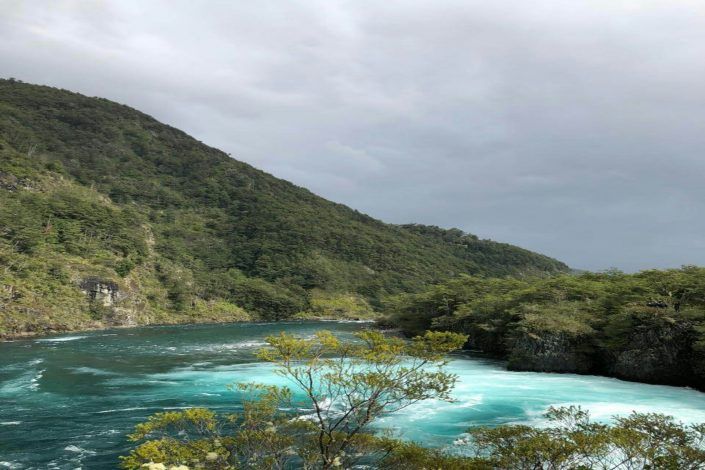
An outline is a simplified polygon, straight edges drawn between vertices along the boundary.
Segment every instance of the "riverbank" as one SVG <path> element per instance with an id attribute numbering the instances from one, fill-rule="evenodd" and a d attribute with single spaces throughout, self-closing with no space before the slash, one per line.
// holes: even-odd
<path id="1" fill-rule="evenodd" d="M 100 324 L 73 329 L 68 328 L 60 329 L 53 329 L 49 328 L 41 331 L 29 331 L 10 334 L 4 334 L 0 333 L 0 342 L 5 342 L 26 339 L 35 339 L 64 334 L 93 332 L 97 332 L 118 329 L 129 329 L 147 327 L 172 326 L 215 325 L 252 324 L 272 323 L 272 324 L 292 322 L 302 323 L 305 322 L 317 322 L 350 323 L 371 324 L 377 321 L 373 318 L 345 317 L 341 318 L 326 316 L 297 316 L 291 319 L 275 321 L 267 321 L 263 319 L 258 319 L 234 321 L 210 320 L 206 318 L 196 321 L 172 322 L 158 322 L 152 323 L 123 325 L 117 324 Z"/>
<path id="2" fill-rule="evenodd" d="M 352 316 L 337 317 L 307 314 L 280 321 L 269 321 L 262 319 L 228 321 L 216 320 L 201 317 L 196 321 L 170 322 L 159 322 L 143 324 L 111 325 L 98 323 L 77 329 L 46 329 L 41 331 L 25 332 L 0 336 L 0 343 L 21 340 L 41 339 L 64 334 L 76 334 L 114 330 L 125 330 L 149 327 L 170 327 L 208 325 L 217 325 L 221 326 L 240 325 L 282 324 L 318 322 L 323 325 L 330 323 L 372 324 L 390 334 L 406 336 L 402 329 L 391 327 L 378 314 L 373 318 L 363 318 Z M 563 364 L 569 362 L 563 357 L 571 352 L 558 348 L 562 343 L 553 341 L 544 344 L 539 348 L 529 349 L 523 356 L 501 354 L 494 350 L 485 350 L 478 348 L 466 349 L 465 352 L 482 355 L 487 358 L 503 362 L 508 371 L 523 372 L 570 374 L 608 377 L 637 383 L 692 388 L 699 391 L 705 391 L 705 387 L 701 387 L 688 383 L 641 379 L 614 373 L 606 369 L 557 368 L 543 367 L 543 359 L 549 357 Z M 468 347 L 476 344 L 471 335 Z M 540 339 L 534 336 L 534 341 Z"/>

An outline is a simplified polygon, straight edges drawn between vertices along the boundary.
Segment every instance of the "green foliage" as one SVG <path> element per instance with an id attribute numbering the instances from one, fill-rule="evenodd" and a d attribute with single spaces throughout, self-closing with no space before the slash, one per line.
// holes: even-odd
<path id="1" fill-rule="evenodd" d="M 428 448 L 417 443 L 388 439 L 380 442 L 387 453 L 384 458 L 380 460 L 377 466 L 380 470 L 496 470 L 486 459 L 451 455 L 440 449 Z"/>
<path id="2" fill-rule="evenodd" d="M 688 426 L 675 422 L 672 417 L 656 414 L 642 414 L 634 413 L 627 417 L 616 417 L 614 426 L 591 422 L 587 413 L 578 407 L 550 409 L 546 416 L 553 425 L 545 428 L 535 428 L 515 425 L 492 428 L 475 428 L 470 430 L 470 443 L 478 458 L 483 458 L 494 468 L 508 469 L 547 468 L 559 470 L 578 469 L 697 469 L 705 466 L 705 424 Z"/>
<path id="3" fill-rule="evenodd" d="M 524 470 L 529 469 L 584 470 L 639 469 L 695 470 L 705 467 L 705 424 L 685 425 L 663 415 L 634 413 L 625 417 L 614 417 L 614 425 L 592 422 L 586 412 L 577 407 L 550 408 L 546 414 L 551 426 L 536 428 L 523 425 L 471 428 L 464 444 L 455 447 L 466 455 L 451 455 L 440 449 L 426 448 L 416 443 L 404 442 L 386 437 L 363 436 L 355 450 L 365 452 L 358 460 L 374 464 L 374 468 L 390 470 L 416 470 L 429 469 L 452 470 Z M 286 428 L 286 423 L 303 423 L 299 420 L 280 421 L 276 424 L 261 419 L 271 419 L 268 410 L 270 397 L 261 402 L 246 405 L 257 410 L 251 417 L 243 420 L 252 430 L 236 431 L 233 438 L 216 434 L 208 426 L 218 427 L 213 413 L 201 409 L 159 414 L 137 429 L 150 429 L 147 433 L 135 433 L 140 438 L 154 436 L 168 428 L 182 436 L 199 426 L 204 430 L 192 435 L 198 438 L 161 437 L 143 443 L 122 461 L 125 469 L 144 468 L 142 462 L 159 462 L 174 466 L 186 461 L 197 468 L 250 468 L 254 469 L 287 468 L 323 468 L 315 459 L 315 451 L 306 445 L 315 435 L 304 424 Z M 348 468 L 344 460 L 334 467 Z M 298 451 L 308 459 L 293 457 Z M 231 452 L 239 453 L 233 460 Z M 208 424 L 200 424 L 204 418 Z"/>
<path id="4" fill-rule="evenodd" d="M 370 423 L 382 415 L 396 411 L 419 401 L 431 398 L 447 400 L 457 378 L 443 370 L 445 354 L 460 347 L 466 339 L 460 334 L 431 332 L 410 341 L 387 337 L 376 331 L 360 331 L 355 342 L 343 342 L 328 332 L 320 331 L 311 339 L 298 338 L 284 333 L 267 339 L 269 347 L 260 351 L 260 358 L 275 363 L 279 373 L 290 380 L 305 397 L 302 402 L 294 402 L 290 389 L 252 384 L 238 384 L 237 390 L 255 395 L 245 400 L 242 413 L 221 418 L 205 409 L 160 413 L 138 426 L 130 438 L 142 443 L 123 459 L 123 466 L 131 470 L 154 462 L 169 465 L 202 465 L 206 468 L 251 468 L 255 469 L 290 468 L 322 469 L 349 468 L 362 461 L 379 464 L 384 468 L 397 468 L 398 456 L 414 454 L 413 448 L 384 437 L 376 437 L 365 431 Z M 283 410 L 312 409 L 315 419 L 298 419 Z"/>
<path id="5" fill-rule="evenodd" d="M 133 469 L 145 468 L 152 464 L 167 464 L 171 466 L 187 465 L 199 468 L 222 469 L 227 467 L 222 464 L 230 458 L 230 453 L 219 438 L 221 423 L 209 409 L 195 408 L 182 411 L 159 413 L 149 418 L 148 422 L 137 425 L 135 432 L 129 436 L 130 440 L 135 441 L 151 438 L 137 447 L 127 456 L 122 458 L 122 468 Z"/>
<path id="6" fill-rule="evenodd" d="M 291 462 L 294 455 L 299 460 L 308 458 L 308 445 L 311 429 L 310 423 L 304 420 L 291 420 L 292 416 L 279 410 L 280 405 L 292 401 L 289 390 L 250 384 L 235 387 L 247 396 L 240 413 L 219 417 L 210 410 L 198 408 L 175 412 L 157 413 L 145 423 L 138 424 L 134 433 L 128 437 L 133 441 L 143 441 L 129 455 L 122 458 L 122 468 L 137 469 L 148 463 L 158 463 L 168 465 L 187 465 L 193 468 L 222 469 L 230 468 L 269 469 L 285 468 L 286 463 Z"/>
<path id="7" fill-rule="evenodd" d="M 270 347 L 261 351 L 259 357 L 276 364 L 278 373 L 292 381 L 298 389 L 302 390 L 315 411 L 314 425 L 317 432 L 316 443 L 322 468 L 333 468 L 336 462 L 344 461 L 350 446 L 354 444 L 355 438 L 376 418 L 405 408 L 416 402 L 433 398 L 447 401 L 458 377 L 443 371 L 445 353 L 461 348 L 466 339 L 463 335 L 443 332 L 429 332 L 410 341 L 388 337 L 377 331 L 367 330 L 356 334 L 358 341 L 354 343 L 342 342 L 329 332 L 320 331 L 311 339 L 298 338 L 284 333 L 266 339 Z"/>
<path id="8" fill-rule="evenodd" d="M 336 310 L 310 303 L 312 289 L 334 296 L 356 296 L 378 309 L 385 295 L 413 291 L 460 273 L 487 275 L 548 274 L 567 270 L 562 263 L 525 250 L 434 227 L 388 225 L 260 171 L 126 106 L 53 88 L 0 79 L 0 245 L 15 258 L 96 267 L 107 280 L 144 289 L 130 292 L 132 316 L 141 322 L 194 320 L 198 301 L 223 301 L 232 303 L 255 315 L 278 320 L 304 311 L 317 315 L 319 310 Z M 85 304 L 73 304 L 73 313 L 65 311 L 50 322 L 56 329 L 90 325 Z M 61 289 L 76 288 L 77 280 L 86 275 L 84 267 L 70 270 L 71 280 L 61 283 Z M 6 284 L 22 289 L 30 286 L 13 277 Z M 13 318 L 22 317 L 20 306 L 12 306 Z M 25 331 L 21 321 L 10 328 Z M 72 314 L 76 321 L 65 322 Z"/>
<path id="9" fill-rule="evenodd" d="M 409 334 L 416 334 L 425 328 L 466 333 L 470 336 L 469 347 L 510 357 L 510 368 L 604 373 L 636 380 L 705 386 L 705 358 L 705 268 L 687 266 L 682 268 L 662 271 L 652 270 L 630 275 L 619 272 L 568 274 L 546 278 L 498 279 L 465 276 L 430 287 L 423 292 L 390 298 L 387 309 L 392 313 L 383 323 L 401 328 Z"/>
<path id="10" fill-rule="evenodd" d="M 307 301 L 306 294 L 281 286 L 270 283 L 262 279 L 242 277 L 234 285 L 234 291 L 231 298 L 236 303 L 251 312 L 256 313 L 264 318 L 272 320 L 281 320 L 307 308 Z"/>
<path id="11" fill-rule="evenodd" d="M 341 319 L 364 320 L 370 320 L 378 318 L 378 315 L 364 298 L 358 295 L 348 294 L 330 293 L 316 289 L 311 292 L 311 297 L 309 309 L 296 315 L 296 319 Z"/>

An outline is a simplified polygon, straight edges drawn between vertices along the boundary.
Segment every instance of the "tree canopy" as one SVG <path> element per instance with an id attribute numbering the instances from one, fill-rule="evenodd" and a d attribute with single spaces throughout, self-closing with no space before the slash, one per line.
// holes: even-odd
<path id="1" fill-rule="evenodd" d="M 459 332 L 470 335 L 467 347 L 495 354 L 507 358 L 509 367 L 515 369 L 562 372 L 599 373 L 638 381 L 705 387 L 705 268 L 686 266 L 680 269 L 644 271 L 633 275 L 616 271 L 555 276 L 546 278 L 500 279 L 464 276 L 430 287 L 423 292 L 395 297 L 389 301 L 387 324 L 401 328 L 412 335 L 428 329 Z"/>

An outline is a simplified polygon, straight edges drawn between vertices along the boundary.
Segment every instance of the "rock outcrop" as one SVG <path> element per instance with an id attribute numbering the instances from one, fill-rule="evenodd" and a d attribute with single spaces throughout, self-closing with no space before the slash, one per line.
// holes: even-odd
<path id="1" fill-rule="evenodd" d="M 88 298 L 94 318 L 107 326 L 136 326 L 135 313 L 133 306 L 126 302 L 128 295 L 120 289 L 119 285 L 115 282 L 93 277 L 84 279 L 80 284 L 81 290 Z"/>
<path id="2" fill-rule="evenodd" d="M 693 383 L 693 373 L 689 365 L 692 361 L 688 359 L 692 353 L 692 325 L 688 322 L 683 321 L 665 325 L 654 325 L 648 328 L 644 328 L 631 337 L 629 343 L 611 357 L 607 358 L 607 374 L 629 380 L 644 382 L 676 384 L 680 385 Z"/>
<path id="3" fill-rule="evenodd" d="M 80 284 L 81 291 L 85 293 L 91 302 L 107 307 L 113 307 L 120 299 L 120 291 L 118 286 L 115 282 L 104 280 L 97 278 L 86 278 Z"/>
<path id="4" fill-rule="evenodd" d="M 25 178 L 19 178 L 14 175 L 4 172 L 0 172 L 0 189 L 6 190 L 12 192 L 22 189 L 27 190 L 32 190 L 32 183 L 29 179 Z"/>
<path id="5" fill-rule="evenodd" d="M 539 334 L 532 332 L 522 332 L 515 340 L 509 355 L 507 367 L 511 370 L 533 371 L 540 372 L 556 372 L 589 373 L 594 367 L 593 361 L 587 351 L 588 346 L 584 337 L 577 337 L 563 332 L 553 333 L 546 332 Z"/>

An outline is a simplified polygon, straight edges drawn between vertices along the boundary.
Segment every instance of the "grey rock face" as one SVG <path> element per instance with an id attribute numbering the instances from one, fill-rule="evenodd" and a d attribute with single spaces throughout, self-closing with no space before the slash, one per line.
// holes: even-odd
<path id="1" fill-rule="evenodd" d="M 121 291 L 118 285 L 114 282 L 98 278 L 86 278 L 79 284 L 82 291 L 88 298 L 91 303 L 100 307 L 98 310 L 100 316 L 99 320 L 104 324 L 110 326 L 136 326 L 134 305 L 124 305 L 129 296 L 127 293 Z"/>
<path id="2" fill-rule="evenodd" d="M 690 353 L 690 337 L 691 325 L 687 322 L 681 322 L 670 325 L 645 329 L 635 334 L 625 348 L 614 357 L 609 369 L 610 375 L 630 380 L 649 382 L 672 383 L 687 383 L 690 379 L 691 372 L 687 365 L 691 362 L 686 358 Z"/>
<path id="3" fill-rule="evenodd" d="M 87 278 L 81 282 L 80 287 L 83 292 L 88 296 L 91 301 L 106 307 L 113 307 L 119 299 L 120 292 L 117 284 L 111 281 L 107 281 L 96 278 Z"/>
<path id="4" fill-rule="evenodd" d="M 539 334 L 524 332 L 515 340 L 509 356 L 508 369 L 513 370 L 518 370 L 542 372 L 563 372 L 586 373 L 592 369 L 593 365 L 592 361 L 588 355 L 581 351 L 581 339 L 562 333 L 545 333 Z"/>
<path id="5" fill-rule="evenodd" d="M 6 190 L 12 192 L 22 189 L 32 189 L 31 183 L 28 179 L 24 178 L 19 178 L 11 174 L 3 172 L 0 172 L 0 189 Z"/>

